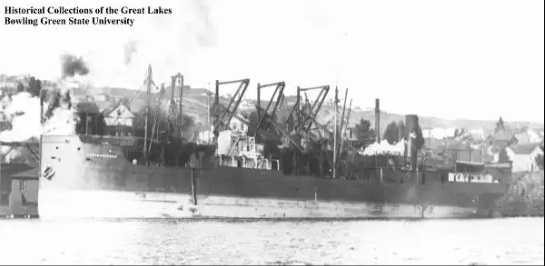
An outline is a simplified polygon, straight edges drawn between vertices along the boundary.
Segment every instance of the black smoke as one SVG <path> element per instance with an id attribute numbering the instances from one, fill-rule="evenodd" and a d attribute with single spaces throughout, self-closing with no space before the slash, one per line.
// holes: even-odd
<path id="1" fill-rule="evenodd" d="M 47 109 L 45 110 L 44 119 L 50 119 L 53 115 L 54 110 L 58 108 L 64 107 L 65 108 L 70 109 L 72 105 L 70 91 L 68 90 L 62 90 L 58 88 L 54 87 L 53 88 L 49 88 L 42 91 L 40 98 L 40 100 L 47 104 Z"/>
<path id="2" fill-rule="evenodd" d="M 72 77 L 76 75 L 77 74 L 81 76 L 85 75 L 89 73 L 89 69 L 86 63 L 84 62 L 82 57 L 77 57 L 73 55 L 69 54 L 65 54 L 61 56 L 61 66 L 62 76 L 63 78 L 68 77 Z"/>

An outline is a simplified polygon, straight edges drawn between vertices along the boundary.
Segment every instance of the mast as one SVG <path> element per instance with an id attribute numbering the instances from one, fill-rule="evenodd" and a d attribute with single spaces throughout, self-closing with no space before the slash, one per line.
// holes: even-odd
<path id="1" fill-rule="evenodd" d="M 210 118 L 210 94 L 209 96 L 210 88 L 210 82 L 208 82 L 208 89 L 206 94 L 207 112 L 207 120 L 208 126 L 207 135 L 207 139 L 206 143 L 209 144 L 210 142 L 210 131 L 212 130 Z"/>
<path id="2" fill-rule="evenodd" d="M 343 105 L 343 109 L 341 118 L 341 122 L 339 130 L 339 132 L 341 140 L 339 144 L 343 145 L 342 144 L 342 141 L 344 133 L 344 129 L 343 129 L 345 125 L 344 121 L 345 121 L 346 102 L 347 100 L 348 88 L 346 88 L 345 93 L 344 101 Z M 339 149 L 342 149 L 342 146 L 339 146 Z"/>
<path id="3" fill-rule="evenodd" d="M 151 64 L 148 66 L 148 70 L 146 82 L 146 99 L 145 118 L 145 122 L 144 149 L 143 147 L 144 155 L 144 160 L 147 162 L 148 155 L 147 146 L 148 129 L 149 109 L 150 101 L 149 96 L 151 89 L 151 85 L 152 79 L 151 81 L 152 73 Z"/>
<path id="4" fill-rule="evenodd" d="M 45 121 L 44 116 L 44 103 L 46 95 L 46 93 L 43 88 L 40 88 L 39 96 L 40 98 L 40 122 L 41 132 L 39 140 L 39 161 L 38 165 L 40 173 L 40 177 L 42 173 L 42 162 L 41 157 L 42 159 L 43 140 L 43 136 L 45 133 L 45 129 L 44 125 Z"/>
<path id="5" fill-rule="evenodd" d="M 179 107 L 178 105 L 179 111 L 179 121 L 180 133 L 180 137 L 182 138 L 182 142 L 184 137 L 184 132 L 183 125 L 184 127 L 183 108 L 183 98 L 184 80 L 184 76 L 179 73 L 178 72 L 177 76 L 180 80 L 179 100 Z"/>
<path id="6" fill-rule="evenodd" d="M 375 104 L 375 124 L 376 142 L 379 143 L 380 143 L 381 139 L 380 126 L 380 100 L 377 98 L 376 97 Z"/>
<path id="7" fill-rule="evenodd" d="M 333 178 L 336 178 L 336 172 L 337 152 L 337 118 L 338 90 L 337 85 L 335 89 L 334 109 L 334 137 L 333 164 Z"/>
<path id="8" fill-rule="evenodd" d="M 158 125 L 158 122 L 159 112 L 161 105 L 162 98 L 164 93 L 164 84 L 162 84 L 161 87 L 160 95 L 155 108 L 155 112 L 154 123 L 153 123 L 150 141 L 148 152 L 151 152 L 151 149 L 153 144 L 153 140 L 154 136 L 157 136 L 157 140 L 158 142 L 159 132 L 160 122 L 160 120 Z"/>
<path id="9" fill-rule="evenodd" d="M 214 118 L 215 122 L 214 127 L 214 141 L 216 144 L 217 147 L 217 141 L 219 133 L 219 130 L 215 127 L 219 127 L 220 120 L 219 119 L 220 112 L 219 97 L 219 80 L 216 80 L 215 85 L 215 94 L 214 107 L 215 105 L 214 114 Z"/>

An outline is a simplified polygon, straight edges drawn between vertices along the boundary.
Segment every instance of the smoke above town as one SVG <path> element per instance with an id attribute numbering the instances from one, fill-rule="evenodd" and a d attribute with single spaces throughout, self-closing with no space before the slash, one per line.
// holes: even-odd
<path id="1" fill-rule="evenodd" d="M 77 121 L 77 117 L 74 110 L 71 105 L 68 89 L 49 88 L 43 90 L 44 100 L 43 106 L 44 122 L 43 127 L 40 122 L 40 116 L 42 112 L 40 105 L 40 98 L 32 95 L 28 92 L 20 92 L 9 98 L 6 106 L 2 111 L 8 118 L 11 122 L 11 130 L 4 131 L 0 132 L 0 139 L 5 142 L 21 142 L 30 140 L 36 138 L 43 134 L 58 135 L 74 134 Z"/>
<path id="2" fill-rule="evenodd" d="M 38 81 L 39 85 L 38 90 L 32 86 L 30 81 L 27 85 L 23 85 L 25 80 L 20 80 L 16 93 L 12 95 L 8 94 L 1 96 L 0 112 L 7 118 L 11 125 L 11 129 L 0 132 L 0 140 L 3 142 L 17 142 L 38 141 L 40 135 L 68 135 L 75 134 L 75 130 L 78 119 L 76 111 L 73 107 L 69 88 L 66 83 L 76 75 L 85 75 L 90 72 L 83 59 L 69 54 L 64 54 L 61 58 L 62 78 L 56 83 L 47 82 L 43 83 Z M 19 153 L 17 150 L 9 153 L 9 160 L 17 157 Z M 2 146 L 1 150 L 4 155 L 7 151 L 8 147 Z M 32 77 L 31 80 L 36 81 Z"/>
<path id="3" fill-rule="evenodd" d="M 89 69 L 82 57 L 77 57 L 71 54 L 63 54 L 61 57 L 61 66 L 62 78 L 69 77 L 74 77 L 76 74 L 82 76 L 86 75 L 89 73 Z"/>

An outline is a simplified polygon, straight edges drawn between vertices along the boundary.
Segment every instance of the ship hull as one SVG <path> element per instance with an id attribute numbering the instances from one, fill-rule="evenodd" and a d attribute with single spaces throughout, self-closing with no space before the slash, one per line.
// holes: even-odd
<path id="1" fill-rule="evenodd" d="M 96 191 L 42 191 L 40 195 L 40 219 L 121 219 L 174 218 L 183 219 L 190 218 L 213 219 L 409 219 L 432 218 L 461 218 L 478 217 L 477 209 L 470 207 L 442 206 L 429 206 L 425 209 L 420 205 L 404 204 L 353 203 L 341 201 L 317 201 L 289 200 L 265 198 L 248 198 L 215 196 L 199 199 L 198 205 L 192 204 L 192 196 L 174 193 L 107 191 L 94 190 Z"/>
<path id="2" fill-rule="evenodd" d="M 407 175 L 404 182 L 391 183 L 385 182 L 369 182 L 301 176 L 282 175 L 281 171 L 219 166 L 208 169 L 194 170 L 186 168 L 133 165 L 124 156 L 122 150 L 112 145 L 82 143 L 77 136 L 43 136 L 42 141 L 41 169 L 43 173 L 50 171 L 40 182 L 38 209 L 40 217 L 45 219 L 62 218 L 174 218 L 309 219 L 408 218 L 460 218 L 486 215 L 493 207 L 492 202 L 508 189 L 504 184 L 478 184 L 446 183 L 437 175 L 428 174 L 424 183 L 417 176 L 411 173 L 392 173 L 396 175 Z"/>

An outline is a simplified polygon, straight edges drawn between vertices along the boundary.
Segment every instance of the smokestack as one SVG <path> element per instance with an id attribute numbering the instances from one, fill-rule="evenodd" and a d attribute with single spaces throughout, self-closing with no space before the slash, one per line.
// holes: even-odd
<path id="1" fill-rule="evenodd" d="M 377 98 L 375 102 L 375 126 L 376 142 L 379 143 L 380 143 L 381 139 L 380 124 L 380 100 Z"/>
<path id="2" fill-rule="evenodd" d="M 176 76 L 172 76 L 171 79 L 171 101 L 173 101 L 176 95 L 175 93 L 175 89 L 176 83 L 175 85 L 176 80 Z"/>
<path id="3" fill-rule="evenodd" d="M 417 163 L 417 149 L 415 141 L 416 139 L 416 133 L 418 126 L 418 115 L 405 115 L 405 130 L 404 135 L 407 142 L 405 151 L 404 155 L 405 159 L 405 165 L 408 159 L 410 163 L 410 167 L 412 171 L 416 171 Z"/>

